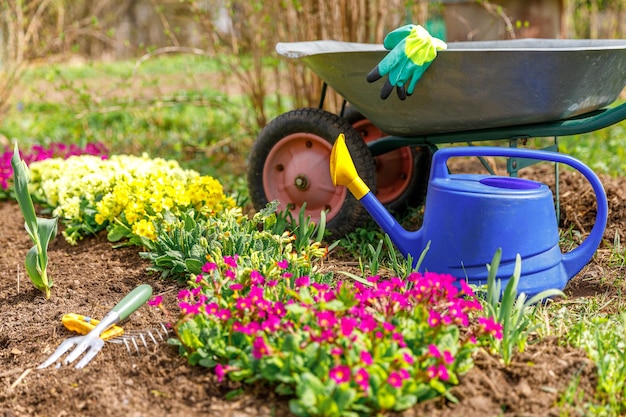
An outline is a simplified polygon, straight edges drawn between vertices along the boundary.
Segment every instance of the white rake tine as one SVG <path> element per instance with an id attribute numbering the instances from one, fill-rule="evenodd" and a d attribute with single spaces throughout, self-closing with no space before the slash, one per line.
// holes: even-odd
<path id="1" fill-rule="evenodd" d="M 148 334 L 151 339 L 156 346 L 158 343 L 156 339 L 154 337 L 151 331 L 149 331 Z"/>
<path id="2" fill-rule="evenodd" d="M 148 349 L 148 348 L 144 334 L 143 333 L 139 335 L 142 342 L 145 348 Z"/>
<path id="3" fill-rule="evenodd" d="M 139 348 L 136 342 L 135 337 L 132 337 L 131 339 L 135 348 L 137 353 L 139 353 Z"/>
<path id="4" fill-rule="evenodd" d="M 77 369 L 81 369 L 85 366 L 97 355 L 100 350 L 100 347 L 91 347 L 87 352 L 85 355 L 78 363 L 75 367 Z"/>
<path id="5" fill-rule="evenodd" d="M 90 345 L 87 343 L 83 342 L 79 343 L 68 355 L 63 362 L 65 364 L 69 364 L 75 361 L 80 356 L 89 349 Z"/>
<path id="6" fill-rule="evenodd" d="M 126 347 L 129 354 L 131 353 L 130 347 L 126 338 L 122 339 L 124 344 Z"/>
<path id="7" fill-rule="evenodd" d="M 167 336 L 169 332 L 165 325 L 162 323 L 160 323 L 161 329 L 163 330 L 163 334 L 165 334 Z M 159 336 L 162 342 L 163 341 L 165 340 L 163 336 L 162 336 L 160 332 L 159 331 Z"/>
<path id="8" fill-rule="evenodd" d="M 72 339 L 68 339 L 61 343 L 52 355 L 37 367 L 37 369 L 42 369 L 47 367 L 54 363 L 65 353 L 75 344 Z"/>

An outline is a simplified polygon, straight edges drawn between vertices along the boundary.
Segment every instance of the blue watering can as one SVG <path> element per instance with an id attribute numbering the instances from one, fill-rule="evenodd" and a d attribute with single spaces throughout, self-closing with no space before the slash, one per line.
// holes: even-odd
<path id="1" fill-rule="evenodd" d="M 434 153 L 425 205 L 423 224 L 421 230 L 410 232 L 405 230 L 388 212 L 357 174 L 344 139 L 340 134 L 333 147 L 330 166 L 331 177 L 335 185 L 344 185 L 360 201 L 405 257 L 410 254 L 416 261 L 425 248 L 430 245 L 419 270 L 448 274 L 476 285 L 486 285 L 488 273 L 486 265 L 490 263 L 497 249 L 502 248 L 502 256 L 497 276 L 505 287 L 514 270 L 516 255 L 520 254 L 522 261 L 518 293 L 523 292 L 530 296 L 547 289 L 560 289 L 590 261 L 601 241 L 606 226 L 608 211 L 607 197 L 597 176 L 591 169 L 575 158 L 554 152 L 502 147 L 458 147 L 441 149 Z M 552 192 L 545 184 L 527 179 L 490 175 L 450 174 L 446 164 L 449 158 L 462 156 L 493 156 L 526 158 L 566 164 L 582 173 L 591 184 L 596 195 L 597 211 L 595 223 L 590 234 L 581 245 L 563 255 L 558 245 L 559 233 Z"/>

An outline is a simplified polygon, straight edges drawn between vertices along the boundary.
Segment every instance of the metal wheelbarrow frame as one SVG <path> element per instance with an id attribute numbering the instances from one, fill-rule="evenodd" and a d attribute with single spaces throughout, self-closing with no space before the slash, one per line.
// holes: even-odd
<path id="1" fill-rule="evenodd" d="M 467 42 L 450 43 L 448 50 L 442 51 L 418 84 L 415 93 L 403 102 L 393 95 L 387 100 L 379 99 L 380 83 L 367 84 L 366 75 L 387 52 L 381 45 L 323 41 L 278 44 L 276 48 L 281 55 L 301 60 L 325 82 L 319 109 L 296 109 L 276 117 L 260 133 L 250 153 L 248 180 L 251 199 L 256 209 L 277 198 L 281 209 L 288 209 L 295 215 L 306 205 L 305 211 L 314 221 L 318 219 L 320 210 L 327 210 L 328 228 L 334 237 L 340 237 L 366 222 L 369 216 L 343 187 L 333 187 L 328 171 L 330 151 L 337 136 L 343 132 L 359 174 L 387 207 L 396 210 L 421 204 L 425 195 L 432 153 L 442 144 L 504 140 L 514 144 L 521 139 L 575 135 L 602 129 L 626 119 L 626 104 L 610 108 L 626 85 L 626 40 L 560 40 L 526 39 L 511 41 Z M 321 110 L 327 85 L 339 93 L 349 105 L 338 115 Z M 531 164 L 523 160 L 508 160 L 509 173 Z"/>

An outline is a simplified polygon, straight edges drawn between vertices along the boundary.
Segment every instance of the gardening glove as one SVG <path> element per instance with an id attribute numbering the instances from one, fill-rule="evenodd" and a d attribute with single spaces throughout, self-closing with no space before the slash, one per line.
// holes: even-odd
<path id="1" fill-rule="evenodd" d="M 395 86 L 399 97 L 402 101 L 409 95 L 413 94 L 416 83 L 437 56 L 437 51 L 447 48 L 446 42 L 431 36 L 426 29 L 419 25 L 406 25 L 388 33 L 383 42 L 386 49 L 391 50 L 367 76 L 367 82 L 374 82 L 387 75 L 387 79 L 381 91 L 380 97 L 386 100 Z"/>

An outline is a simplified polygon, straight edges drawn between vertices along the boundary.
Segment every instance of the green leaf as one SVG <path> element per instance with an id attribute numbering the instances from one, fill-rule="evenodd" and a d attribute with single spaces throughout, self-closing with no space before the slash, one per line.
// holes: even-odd
<path id="1" fill-rule="evenodd" d="M 11 162 L 14 172 L 14 187 L 17 200 L 21 211 L 25 219 L 25 227 L 28 233 L 31 237 L 32 240 L 37 230 L 37 223 L 35 210 L 28 188 L 28 183 L 30 180 L 30 173 L 26 163 L 20 158 L 18 146 L 16 142 L 14 149 L 14 153 L 12 157 Z"/>
<path id="2" fill-rule="evenodd" d="M 260 370 L 261 374 L 266 380 L 271 381 L 275 381 L 279 377 L 284 364 L 280 358 L 276 357 L 273 357 L 269 359 L 262 362 L 260 366 Z"/>
<path id="3" fill-rule="evenodd" d="M 303 406 L 304 406 L 308 409 L 316 408 L 317 404 L 318 398 L 325 396 L 325 389 L 324 385 L 319 378 L 309 372 L 304 372 L 301 376 L 301 380 L 297 383 L 296 392 Z"/>
<path id="4" fill-rule="evenodd" d="M 295 304 L 290 304 L 286 306 L 285 307 L 286 310 L 293 313 L 297 315 L 300 315 L 305 313 L 308 311 L 307 308 L 301 305 L 297 304 L 293 303 Z"/>
<path id="5" fill-rule="evenodd" d="M 57 234 L 57 218 L 37 218 L 38 234 L 40 244 L 43 250 L 42 256 L 44 254 L 47 260 L 47 251 L 49 243 Z"/>
<path id="6" fill-rule="evenodd" d="M 301 399 L 293 399 L 289 401 L 289 406 L 290 412 L 299 417 L 308 417 L 312 415 L 308 412 L 308 407 L 305 405 Z"/>
<path id="7" fill-rule="evenodd" d="M 357 394 L 355 389 L 350 387 L 348 384 L 339 384 L 336 388 L 334 393 L 333 398 L 340 412 L 349 409 L 356 398 Z"/>
<path id="8" fill-rule="evenodd" d="M 203 264 L 200 260 L 191 258 L 187 258 L 185 261 L 185 266 L 189 272 L 196 275 L 202 272 L 202 268 Z"/>
<path id="9" fill-rule="evenodd" d="M 112 225 L 109 229 L 107 235 L 107 239 L 111 242 L 117 242 L 127 237 L 128 233 L 128 229 L 122 226 L 118 225 Z"/>
<path id="10" fill-rule="evenodd" d="M 243 388 L 239 388 L 229 392 L 225 395 L 225 399 L 228 401 L 234 400 L 236 398 L 244 393 L 244 389 Z"/>
<path id="11" fill-rule="evenodd" d="M 383 387 L 377 394 L 377 400 L 378 404 L 381 409 L 393 409 L 396 402 L 396 398 L 393 394 L 388 391 L 387 387 Z"/>
<path id="12" fill-rule="evenodd" d="M 38 262 L 39 262 L 37 247 L 33 246 L 28 252 L 26 256 L 25 263 L 25 268 L 30 279 L 36 288 L 45 292 L 46 286 L 43 281 L 43 279 L 39 270 Z"/>
<path id="13" fill-rule="evenodd" d="M 394 407 L 395 412 L 396 411 L 400 411 L 405 410 L 411 407 L 417 403 L 417 396 L 413 395 L 404 395 L 397 398 L 397 401 Z"/>

